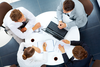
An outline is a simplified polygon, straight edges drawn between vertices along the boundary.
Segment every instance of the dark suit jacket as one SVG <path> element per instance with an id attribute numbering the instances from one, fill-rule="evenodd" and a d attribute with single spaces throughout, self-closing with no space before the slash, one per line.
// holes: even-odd
<path id="1" fill-rule="evenodd" d="M 68 57 L 66 53 L 62 54 L 64 61 L 64 62 L 67 66 L 68 67 L 89 67 L 89 63 L 91 59 L 91 58 L 88 46 L 85 44 L 79 41 L 71 41 L 71 45 L 76 46 L 80 45 L 81 46 L 88 52 L 88 57 L 82 60 L 70 60 Z"/>

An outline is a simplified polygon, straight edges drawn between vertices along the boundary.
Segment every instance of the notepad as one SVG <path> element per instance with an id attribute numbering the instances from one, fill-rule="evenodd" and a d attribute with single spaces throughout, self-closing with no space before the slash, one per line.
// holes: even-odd
<path id="1" fill-rule="evenodd" d="M 54 41 L 52 40 L 46 40 L 46 41 L 42 41 L 37 43 L 37 47 L 40 48 L 41 52 L 43 52 L 43 43 L 46 42 L 47 46 L 46 49 L 49 53 L 50 52 L 54 50 Z"/>

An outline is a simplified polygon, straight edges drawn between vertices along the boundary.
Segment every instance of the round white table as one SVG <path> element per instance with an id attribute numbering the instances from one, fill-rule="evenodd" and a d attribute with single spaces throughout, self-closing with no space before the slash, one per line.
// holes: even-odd
<path id="1" fill-rule="evenodd" d="M 0 47 L 4 46 L 5 45 L 11 40 L 12 36 L 9 35 L 5 33 L 4 29 L 2 27 L 0 30 Z"/>
<path id="2" fill-rule="evenodd" d="M 25 39 L 26 44 L 27 43 L 30 43 L 36 46 L 38 45 L 36 43 L 40 41 L 43 41 L 51 39 L 54 40 L 54 45 L 56 41 L 60 41 L 58 40 L 51 35 L 41 30 L 41 32 L 37 33 L 33 33 Z M 51 20 L 54 21 L 55 21 L 53 18 L 57 17 L 56 16 L 56 12 L 54 11 L 48 11 L 50 12 L 46 12 L 41 14 L 36 17 L 37 19 L 41 24 L 42 28 L 46 28 L 50 22 Z M 55 51 L 47 53 L 49 54 L 47 60 L 48 58 L 48 62 L 44 64 L 49 65 L 57 65 L 63 63 L 64 63 L 62 56 L 62 54 Z M 77 27 L 78 26 L 75 26 L 71 28 L 65 36 L 64 40 L 65 39 L 70 40 L 74 40 L 79 41 L 80 40 L 80 36 L 79 31 Z M 54 57 L 58 57 L 58 60 L 56 61 L 55 62 Z M 32 37 L 33 38 L 36 40 L 33 42 L 31 42 Z M 40 54 L 39 56 L 40 60 L 42 58 L 42 54 Z"/>

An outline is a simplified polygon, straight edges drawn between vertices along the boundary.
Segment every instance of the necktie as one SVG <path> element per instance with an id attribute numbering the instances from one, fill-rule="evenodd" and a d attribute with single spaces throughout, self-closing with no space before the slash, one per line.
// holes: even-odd
<path id="1" fill-rule="evenodd" d="M 68 12 L 67 15 L 68 16 L 69 16 Z"/>

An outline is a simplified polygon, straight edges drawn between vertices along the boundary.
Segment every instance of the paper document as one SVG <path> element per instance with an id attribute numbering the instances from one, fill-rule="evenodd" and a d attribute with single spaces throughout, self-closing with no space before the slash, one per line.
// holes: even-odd
<path id="1" fill-rule="evenodd" d="M 57 41 L 55 45 L 54 51 L 56 51 L 61 53 L 61 52 L 58 47 L 59 45 L 59 44 L 63 46 L 64 44 L 64 49 L 66 50 L 67 49 L 68 50 L 70 46 L 70 44 L 67 44 L 61 41 Z"/>
<path id="2" fill-rule="evenodd" d="M 46 41 L 42 41 L 37 43 L 38 49 L 39 47 L 42 53 L 43 51 L 43 43 L 46 42 L 47 45 L 46 50 L 49 51 L 53 51 L 54 49 L 54 41 L 52 40 L 46 40 Z"/>
<path id="3" fill-rule="evenodd" d="M 71 46 L 70 44 L 67 44 L 61 41 L 57 41 L 55 45 L 54 51 L 55 51 L 62 54 L 62 53 L 59 49 L 58 47 L 60 43 L 63 47 L 64 44 L 65 53 L 66 52 L 69 58 L 71 58 L 73 56 L 72 51 L 75 46 Z"/>

